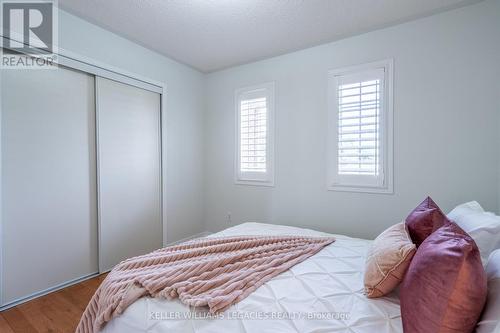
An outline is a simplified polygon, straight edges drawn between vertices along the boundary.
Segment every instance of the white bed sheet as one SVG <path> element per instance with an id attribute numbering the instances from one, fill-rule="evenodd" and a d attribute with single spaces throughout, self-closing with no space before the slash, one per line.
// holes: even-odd
<path id="1" fill-rule="evenodd" d="M 176 300 L 172 301 L 150 298 L 142 298 L 131 305 L 124 313 L 107 324 L 101 332 L 108 333 L 148 332 L 154 333 L 179 332 L 207 333 L 270 332 L 316 332 L 383 333 L 403 333 L 399 301 L 397 292 L 381 299 L 368 299 L 363 294 L 363 277 L 365 257 L 371 241 L 338 235 L 334 235 L 337 240 L 312 257 L 297 265 L 266 283 L 245 299 L 233 306 L 224 313 L 224 318 L 206 318 L 206 313 L 190 309 Z M 214 234 L 208 237 L 242 235 L 295 235 L 324 236 L 329 234 L 306 229 L 257 223 L 245 223 Z"/>

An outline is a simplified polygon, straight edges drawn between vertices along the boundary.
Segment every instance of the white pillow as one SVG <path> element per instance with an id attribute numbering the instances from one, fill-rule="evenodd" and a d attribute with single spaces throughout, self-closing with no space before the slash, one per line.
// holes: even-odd
<path id="1" fill-rule="evenodd" d="M 487 264 L 486 269 L 488 280 L 488 296 L 486 305 L 481 318 L 478 323 L 476 333 L 496 333 L 500 332 L 500 250 L 496 250 L 491 255 Z"/>
<path id="2" fill-rule="evenodd" d="M 484 210 L 477 201 L 473 201 L 465 203 L 464 203 L 454 208 L 447 216 L 448 218 L 453 220 L 456 219 L 460 218 L 464 216 L 476 213 L 482 213 L 486 212 Z"/>
<path id="3" fill-rule="evenodd" d="M 485 266 L 492 251 L 500 248 L 500 217 L 492 213 L 486 212 L 483 209 L 477 202 L 473 201 L 458 206 L 451 211 L 447 216 L 447 218 L 455 222 L 474 239 L 480 251 L 482 263 Z"/>

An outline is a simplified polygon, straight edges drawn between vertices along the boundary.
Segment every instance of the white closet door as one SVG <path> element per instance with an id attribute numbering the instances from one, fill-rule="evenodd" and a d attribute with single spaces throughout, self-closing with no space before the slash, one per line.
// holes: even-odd
<path id="1" fill-rule="evenodd" d="M 95 123 L 94 76 L 63 68 L 55 70 L 3 70 L 1 74 L 1 112 L 2 214 L 3 232 L 1 241 L 3 253 L 2 278 L 3 282 L 2 305 L 24 297 L 97 272 L 98 266 L 97 241 Z"/>
<path id="2" fill-rule="evenodd" d="M 162 247 L 160 155 L 160 94 L 155 93 L 121 83 L 97 77 L 98 170 L 99 186 L 99 268 L 101 272 L 107 271 L 124 259 L 146 253 Z"/>

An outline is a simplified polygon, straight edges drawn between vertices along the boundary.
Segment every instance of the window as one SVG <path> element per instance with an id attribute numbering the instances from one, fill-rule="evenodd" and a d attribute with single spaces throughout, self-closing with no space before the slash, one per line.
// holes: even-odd
<path id="1" fill-rule="evenodd" d="M 237 184 L 272 186 L 274 185 L 274 83 L 267 83 L 260 85 L 246 88 L 238 89 L 235 96 L 236 106 L 236 123 L 237 133 L 236 138 L 235 179 Z"/>
<path id="2" fill-rule="evenodd" d="M 393 189 L 392 168 L 392 86 L 392 76 L 393 60 L 379 62 L 332 71 L 329 72 L 329 123 L 328 148 L 329 152 L 328 179 L 328 188 L 332 190 L 365 192 L 392 193 Z"/>

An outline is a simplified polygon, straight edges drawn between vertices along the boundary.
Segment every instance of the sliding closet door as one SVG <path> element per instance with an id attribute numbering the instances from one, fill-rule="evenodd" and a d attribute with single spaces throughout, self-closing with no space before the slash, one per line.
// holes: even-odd
<path id="1" fill-rule="evenodd" d="M 98 268 L 97 240 L 95 122 L 94 76 L 60 67 L 56 70 L 4 70 L 1 74 L 1 114 L 2 212 L 3 234 L 1 242 L 3 253 L 2 278 L 3 282 L 2 305 L 24 297 L 97 272 Z"/>
<path id="2" fill-rule="evenodd" d="M 162 247 L 160 155 L 160 94 L 155 93 L 121 83 L 97 77 L 97 99 L 99 206 L 99 268 L 101 272 L 107 271 L 124 259 L 146 253 Z"/>

